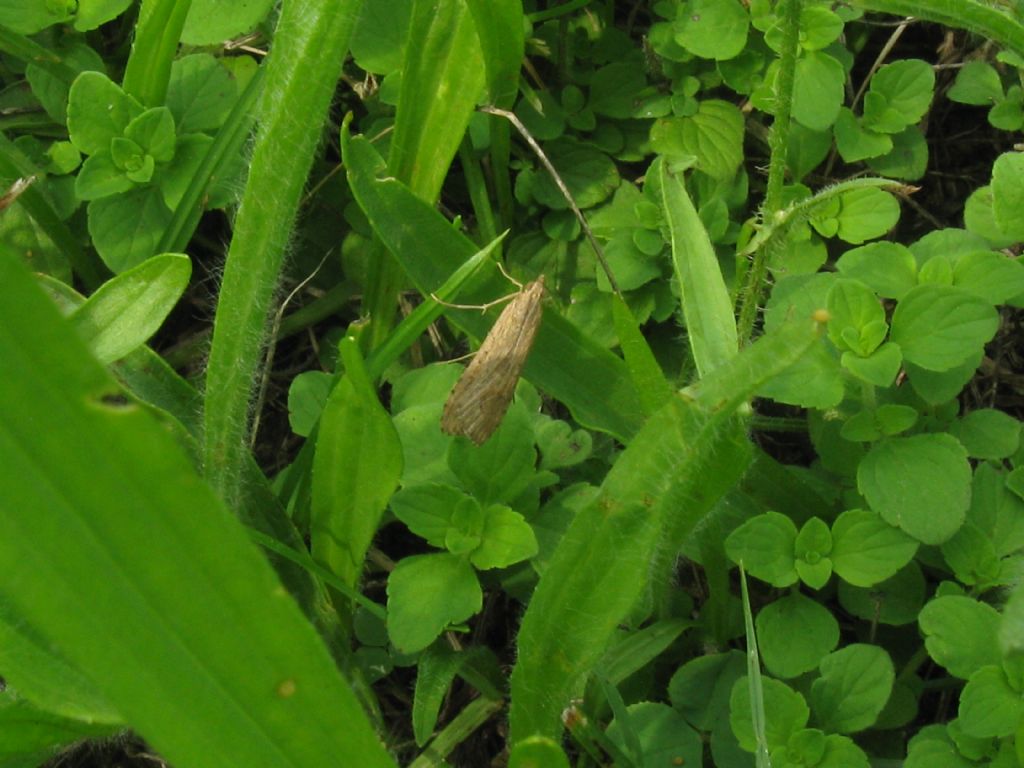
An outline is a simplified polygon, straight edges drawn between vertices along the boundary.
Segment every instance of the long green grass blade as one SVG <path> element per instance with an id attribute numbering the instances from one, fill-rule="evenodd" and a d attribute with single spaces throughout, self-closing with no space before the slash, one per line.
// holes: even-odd
<path id="1" fill-rule="evenodd" d="M 687 332 L 698 374 L 702 377 L 738 353 L 738 337 L 730 294 L 723 278 L 717 257 L 706 230 L 685 188 L 682 178 L 668 171 L 666 162 L 659 165 L 663 203 L 671 233 L 673 262 L 680 289 Z"/>
<path id="2" fill-rule="evenodd" d="M 511 743 L 534 734 L 556 737 L 560 729 L 559 716 L 602 655 L 617 625 L 623 620 L 649 582 L 668 581 L 663 565 L 673 560 L 683 538 L 716 499 L 707 486 L 709 477 L 717 476 L 712 485 L 724 492 L 722 478 L 739 477 L 729 445 L 736 437 L 737 411 L 763 383 L 801 357 L 817 340 L 816 326 L 809 318 L 764 337 L 702 381 L 691 394 L 676 394 L 649 420 L 612 467 L 595 501 L 578 513 L 557 548 L 532 597 L 518 637 L 518 661 L 512 676 Z"/>
<path id="3" fill-rule="evenodd" d="M 0 253 L 0 354 L 6 373 L 0 381 L 0 500 L 0 597 L 13 620 L 33 629 L 94 684 L 98 693 L 173 764 L 196 768 L 238 765 L 325 767 L 342 763 L 380 768 L 393 765 L 323 643 L 237 521 L 197 475 L 191 461 L 169 431 L 146 410 L 127 400 L 15 257 L 5 250 Z"/>

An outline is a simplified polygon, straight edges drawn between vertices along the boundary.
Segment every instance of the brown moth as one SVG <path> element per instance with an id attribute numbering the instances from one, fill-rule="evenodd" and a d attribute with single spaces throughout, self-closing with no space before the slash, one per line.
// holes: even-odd
<path id="1" fill-rule="evenodd" d="M 468 366 L 456 384 L 445 405 L 441 422 L 442 431 L 452 435 L 463 435 L 479 445 L 488 439 L 499 426 L 510 405 L 517 382 L 533 343 L 541 321 L 544 280 L 543 276 L 524 287 L 503 310 Z"/>

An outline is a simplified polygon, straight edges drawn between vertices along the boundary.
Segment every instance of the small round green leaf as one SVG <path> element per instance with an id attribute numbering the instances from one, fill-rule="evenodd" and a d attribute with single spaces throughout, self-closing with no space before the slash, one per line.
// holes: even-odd
<path id="1" fill-rule="evenodd" d="M 906 360 L 927 370 L 944 371 L 954 368 L 977 354 L 994 335 L 998 327 L 998 315 L 992 305 L 959 288 L 937 285 L 921 285 L 909 291 L 898 304 L 892 318 L 890 339 L 899 345 Z"/>
<path id="2" fill-rule="evenodd" d="M 759 648 L 766 667 L 771 674 L 780 678 L 792 678 L 814 669 L 825 656 L 835 648 L 839 640 L 839 625 L 828 609 L 819 603 L 799 593 L 793 593 L 771 603 L 759 612 L 756 619 L 756 629 Z"/>
<path id="3" fill-rule="evenodd" d="M 812 130 L 822 131 L 828 129 L 836 121 L 844 96 L 844 85 L 846 74 L 842 64 L 831 55 L 818 51 L 811 51 L 797 61 L 793 99 L 793 116 L 799 123 Z"/>
<path id="4" fill-rule="evenodd" d="M 925 598 L 925 582 L 920 567 L 912 560 L 893 576 L 868 588 L 855 587 L 845 581 L 840 581 L 838 591 L 839 602 L 846 611 L 866 621 L 899 626 L 907 624 L 916 620 Z"/>
<path id="5" fill-rule="evenodd" d="M 900 299 L 912 288 L 917 285 L 917 264 L 912 253 L 903 245 L 886 241 L 873 243 L 846 251 L 836 262 L 836 267 L 841 275 L 861 281 L 882 297 Z"/>
<path id="6" fill-rule="evenodd" d="M 1021 436 L 1021 423 L 1011 415 L 995 409 L 978 409 L 963 416 L 951 431 L 967 449 L 968 455 L 974 458 L 997 460 L 1011 457 L 1019 449 Z"/>
<path id="7" fill-rule="evenodd" d="M 465 559 L 446 553 L 407 557 L 401 560 L 389 576 L 387 585 L 388 607 L 387 627 L 393 645 L 402 653 L 414 653 L 425 648 L 436 639 L 449 624 L 464 621 L 479 611 L 482 606 L 482 592 L 473 569 Z"/>
<path id="8" fill-rule="evenodd" d="M 1009 736 L 1017 730 L 1024 715 L 1024 701 L 1019 690 L 1015 690 L 1000 666 L 990 665 L 977 670 L 968 681 L 960 696 L 959 723 L 965 733 L 978 738 L 1000 738 Z"/>
<path id="9" fill-rule="evenodd" d="M 796 525 L 787 517 L 775 512 L 768 512 L 749 520 L 730 534 L 725 543 L 726 552 L 735 563 L 742 564 L 749 574 L 778 587 L 788 586 L 796 582 L 798 577 L 795 567 L 794 549 L 797 533 Z"/>
<path id="10" fill-rule="evenodd" d="M 810 701 L 816 723 L 829 732 L 852 733 L 866 729 L 873 724 L 889 698 L 895 676 L 892 660 L 883 648 L 873 645 L 853 644 L 831 654 L 820 663 L 821 676 L 811 686 Z"/>
<path id="11" fill-rule="evenodd" d="M 734 58 L 742 52 L 746 43 L 749 26 L 748 12 L 738 0 L 693 0 L 682 8 L 675 22 L 675 42 L 701 59 L 726 60 Z"/>
<path id="12" fill-rule="evenodd" d="M 492 505 L 486 509 L 479 547 L 471 554 L 470 559 L 474 566 L 482 570 L 505 567 L 532 557 L 538 553 L 538 543 L 533 531 L 522 515 L 506 506 L 500 505 Z"/>
<path id="13" fill-rule="evenodd" d="M 956 439 L 947 434 L 924 434 L 908 437 L 891 438 L 873 447 L 860 463 L 857 474 L 858 489 L 883 519 L 925 544 L 940 544 L 952 536 L 962 524 L 970 502 L 971 470 L 965 451 Z"/>
<path id="14" fill-rule="evenodd" d="M 985 665 L 999 664 L 1002 657 L 998 641 L 998 632 L 1000 620 L 998 612 L 990 606 L 965 596 L 947 595 L 932 599 L 921 611 L 919 617 L 919 626 L 925 637 L 925 645 L 932 658 L 954 675 L 963 679 L 967 679 Z"/>
<path id="15" fill-rule="evenodd" d="M 883 520 L 873 511 L 854 509 L 842 513 L 833 524 L 832 530 L 833 544 L 831 556 L 835 572 L 845 581 L 858 587 L 869 587 L 890 577 L 910 561 L 916 552 L 919 545 L 917 541 Z"/>
<path id="16" fill-rule="evenodd" d="M 793 734 L 801 730 L 807 725 L 809 714 L 808 706 L 802 695 L 780 681 L 765 677 L 762 681 L 762 700 L 765 719 L 765 732 L 769 750 L 785 746 Z M 744 676 L 734 683 L 730 698 L 730 725 L 741 747 L 748 752 L 754 752 L 757 745 L 751 714 L 751 699 L 748 677 Z"/>

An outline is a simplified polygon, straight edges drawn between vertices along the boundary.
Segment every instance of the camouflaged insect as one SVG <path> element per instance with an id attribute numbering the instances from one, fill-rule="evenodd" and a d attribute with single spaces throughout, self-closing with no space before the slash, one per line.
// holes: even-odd
<path id="1" fill-rule="evenodd" d="M 463 435 L 479 445 L 486 441 L 499 426 L 510 405 L 517 383 L 541 322 L 544 281 L 542 277 L 525 286 L 510 302 L 501 313 L 470 363 L 456 384 L 445 405 L 441 422 L 442 431 L 452 435 Z"/>

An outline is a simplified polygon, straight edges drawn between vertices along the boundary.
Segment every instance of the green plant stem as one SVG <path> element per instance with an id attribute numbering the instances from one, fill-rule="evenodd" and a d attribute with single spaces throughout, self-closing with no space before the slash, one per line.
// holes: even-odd
<path id="1" fill-rule="evenodd" d="M 203 457 L 208 480 L 230 505 L 239 499 L 241 467 L 245 459 L 250 395 L 255 382 L 273 297 L 297 208 L 320 134 L 321 125 L 333 93 L 360 0 L 293 0 L 283 3 L 260 109 L 261 122 L 250 164 L 250 172 L 225 267 L 207 372 Z"/>
<path id="2" fill-rule="evenodd" d="M 153 107 L 164 104 L 170 78 L 171 66 L 177 53 L 178 44 L 192 0 L 144 0 L 140 14 L 140 19 L 122 83 L 124 91 L 138 99 L 144 106 Z"/>
<path id="3" fill-rule="evenodd" d="M 775 116 L 769 136 L 770 157 L 768 182 L 761 214 L 762 223 L 771 223 L 782 206 L 782 196 L 786 167 L 786 159 L 792 107 L 792 101 L 799 37 L 799 22 L 802 0 L 782 0 L 780 10 L 783 33 L 778 74 L 775 87 Z M 755 251 L 742 296 L 738 325 L 738 334 L 741 344 L 749 342 L 752 336 L 757 314 L 767 275 L 767 270 L 772 248 L 766 247 Z"/>
<path id="4" fill-rule="evenodd" d="M 490 202 L 478 159 L 474 155 L 468 135 L 459 146 L 459 156 L 461 165 L 466 181 L 482 241 L 487 242 L 493 240 L 497 234 L 494 214 Z"/>
<path id="5" fill-rule="evenodd" d="M 35 64 L 69 87 L 79 72 L 67 64 L 53 51 L 37 43 L 28 37 L 16 33 L 0 25 L 0 50 L 28 64 Z"/>

